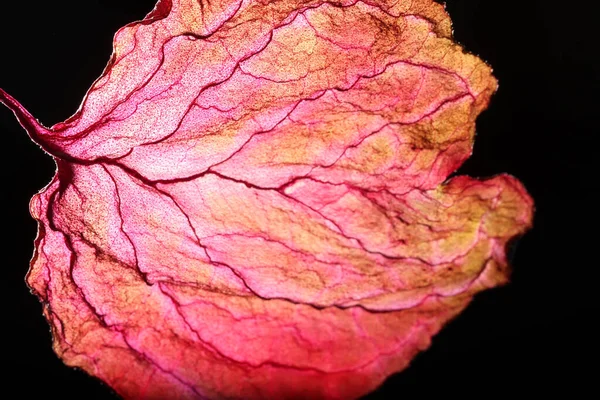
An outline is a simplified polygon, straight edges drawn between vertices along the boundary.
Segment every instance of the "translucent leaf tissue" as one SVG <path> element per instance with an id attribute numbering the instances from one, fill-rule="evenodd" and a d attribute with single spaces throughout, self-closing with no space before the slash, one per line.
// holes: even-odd
<path id="1" fill-rule="evenodd" d="M 507 243 L 531 227 L 533 202 L 520 182 L 506 174 L 483 180 L 462 176 L 448 178 L 472 153 L 476 117 L 486 108 L 498 85 L 488 65 L 453 42 L 449 17 L 442 6 L 432 0 L 313 1 L 309 0 L 161 0 L 143 20 L 127 25 L 115 34 L 113 54 L 106 68 L 88 92 L 78 111 L 67 120 L 46 129 L 9 95 L 0 89 L 0 100 L 13 111 L 33 140 L 55 159 L 58 169 L 52 182 L 31 199 L 30 210 L 40 225 L 27 282 L 42 302 L 53 336 L 54 350 L 63 361 L 103 380 L 125 399 L 355 399 L 375 389 L 389 376 L 407 367 L 414 355 L 428 347 L 433 336 L 481 291 L 508 282 Z"/>

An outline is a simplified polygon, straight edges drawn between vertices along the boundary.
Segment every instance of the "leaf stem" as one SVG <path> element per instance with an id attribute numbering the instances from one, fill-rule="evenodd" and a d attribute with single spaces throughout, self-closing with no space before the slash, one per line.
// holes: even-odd
<path id="1" fill-rule="evenodd" d="M 52 144 L 46 137 L 52 136 L 52 131 L 44 126 L 25 109 L 18 101 L 1 88 L 0 89 L 0 103 L 2 103 L 14 113 L 19 123 L 27 132 L 31 139 L 45 151 L 51 155 L 56 155 L 57 151 Z"/>

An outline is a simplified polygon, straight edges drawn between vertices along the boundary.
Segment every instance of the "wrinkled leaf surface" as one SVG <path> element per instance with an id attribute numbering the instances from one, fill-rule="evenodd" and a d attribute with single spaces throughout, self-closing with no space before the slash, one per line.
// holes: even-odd
<path id="1" fill-rule="evenodd" d="M 442 6 L 430 0 L 315 1 L 162 0 L 145 19 L 117 31 L 112 58 L 74 116 L 47 129 L 11 97 L 0 90 L 0 100 L 11 108 L 34 140 L 57 160 L 55 179 L 31 200 L 31 212 L 39 222 L 39 232 L 27 282 L 42 302 L 53 333 L 55 351 L 67 365 L 83 368 L 129 399 L 354 399 L 376 388 L 386 377 L 405 368 L 418 352 L 427 348 L 433 335 L 468 304 L 476 292 L 508 282 L 506 244 L 531 226 L 532 202 L 522 185 L 509 175 L 483 180 L 462 176 L 447 179 L 471 154 L 476 119 L 498 86 L 489 66 L 452 42 L 450 20 Z"/>

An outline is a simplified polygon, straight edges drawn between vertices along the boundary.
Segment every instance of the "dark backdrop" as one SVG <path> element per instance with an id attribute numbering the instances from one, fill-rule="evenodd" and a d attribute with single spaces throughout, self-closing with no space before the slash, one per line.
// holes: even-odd
<path id="1" fill-rule="evenodd" d="M 392 377 L 368 399 L 403 398 L 430 398 L 436 395 L 488 398 L 495 393 L 545 395 L 569 391 L 574 398 L 585 391 L 597 392 L 595 384 L 599 352 L 598 329 L 593 327 L 598 314 L 598 266 L 596 182 L 591 172 L 597 158 L 591 139 L 597 131 L 594 111 L 598 110 L 599 72 L 594 18 L 598 14 L 573 0 L 563 3 L 538 0 L 456 0 L 446 4 L 454 23 L 456 39 L 492 65 L 501 85 L 488 110 L 479 117 L 474 155 L 458 172 L 483 177 L 506 171 L 522 180 L 536 201 L 535 227 L 518 243 L 513 264 L 514 274 L 510 285 L 478 295 L 472 305 L 435 338 L 430 350 L 418 356 L 407 371 Z M 110 55 L 112 36 L 120 26 L 143 17 L 154 6 L 153 1 L 114 0 L 4 2 L 0 8 L 0 86 L 17 98 L 47 126 L 63 120 L 76 110 L 87 89 L 102 71 Z M 9 398 L 117 399 L 105 385 L 81 372 L 65 367 L 51 351 L 49 329 L 36 298 L 30 294 L 23 281 L 33 249 L 36 227 L 27 210 L 30 197 L 50 181 L 54 168 L 52 160 L 33 145 L 8 110 L 0 107 L 0 126 L 2 173 L 2 255 L 2 317 L 2 389 L 16 394 Z"/>

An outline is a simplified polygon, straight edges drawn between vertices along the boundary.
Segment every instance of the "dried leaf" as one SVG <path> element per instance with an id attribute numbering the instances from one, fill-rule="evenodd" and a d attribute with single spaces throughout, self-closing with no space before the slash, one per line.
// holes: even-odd
<path id="1" fill-rule="evenodd" d="M 44 304 L 44 312 L 52 328 L 55 352 L 70 366 L 77 366 L 105 381 L 125 398 L 345 399 L 358 397 L 376 388 L 387 376 L 405 368 L 416 353 L 428 347 L 432 336 L 480 291 L 507 282 L 506 244 L 531 226 L 532 201 L 519 181 L 505 174 L 483 181 L 463 176 L 445 180 L 471 154 L 476 116 L 486 107 L 497 86 L 490 67 L 452 42 L 450 21 L 442 6 L 430 0 L 396 1 L 220 1 L 164 0 L 143 20 L 123 27 L 115 36 L 113 56 L 101 77 L 95 82 L 74 117 L 46 129 L 10 96 L 0 90 L 0 100 L 13 110 L 33 139 L 55 158 L 58 168 L 54 180 L 31 200 L 31 213 L 39 222 L 39 232 L 27 282 Z"/>

